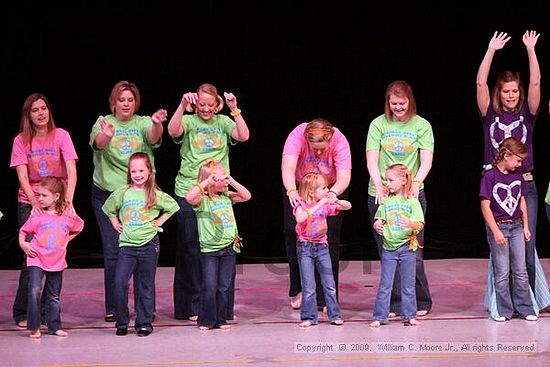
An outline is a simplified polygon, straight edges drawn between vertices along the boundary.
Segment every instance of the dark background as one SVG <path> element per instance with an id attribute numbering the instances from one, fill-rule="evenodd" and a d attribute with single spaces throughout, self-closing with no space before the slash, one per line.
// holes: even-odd
<path id="1" fill-rule="evenodd" d="M 85 230 L 69 245 L 68 260 L 71 267 L 102 267 L 101 243 L 90 203 L 92 152 L 88 144 L 90 130 L 98 115 L 109 114 L 108 96 L 113 85 L 121 79 L 136 82 L 143 97 L 139 114 L 150 115 L 160 107 L 173 114 L 183 94 L 208 81 L 217 86 L 220 92 L 234 92 L 252 135 L 249 141 L 231 148 L 230 159 L 233 176 L 252 191 L 252 200 L 234 207 L 245 247 L 239 262 L 277 262 L 286 261 L 282 231 L 282 186 L 280 176 L 280 158 L 286 135 L 299 123 L 318 117 L 327 118 L 347 136 L 352 149 L 353 165 L 350 198 L 354 208 L 345 214 L 342 237 L 342 260 L 377 259 L 366 206 L 368 175 L 365 162 L 365 141 L 370 120 L 383 113 L 385 87 L 395 79 L 405 79 L 413 86 L 420 114 L 432 123 L 436 141 L 433 167 L 425 183 L 428 203 L 425 258 L 488 257 L 488 248 L 477 195 L 482 161 L 482 132 L 475 99 L 475 80 L 478 67 L 494 31 L 507 31 L 512 37 L 504 49 L 496 53 L 488 82 L 491 88 L 497 73 L 505 69 L 517 70 L 528 81 L 527 55 L 521 37 L 528 28 L 541 33 L 536 49 L 542 71 L 542 102 L 535 134 L 535 175 L 539 193 L 539 226 L 537 246 L 540 257 L 550 256 L 550 229 L 544 213 L 543 199 L 550 176 L 548 94 L 550 39 L 544 2 L 488 1 L 466 4 L 462 2 L 440 2 L 436 5 L 419 2 L 376 4 L 379 9 L 370 8 L 372 2 L 340 1 L 326 7 L 318 2 L 262 1 L 247 3 L 227 1 L 182 2 L 178 5 L 132 1 L 82 1 L 53 5 L 42 2 L 21 2 L 10 5 L 16 10 L 4 11 L 1 29 L 2 121 L 0 152 L 2 175 L 0 209 L 5 215 L 0 222 L 0 268 L 18 268 L 22 258 L 17 242 L 16 223 L 17 176 L 9 166 L 12 139 L 18 133 L 22 103 L 31 92 L 42 92 L 49 98 L 56 124 L 70 132 L 79 157 L 75 207 L 86 223 Z M 158 184 L 172 194 L 174 178 L 180 165 L 178 147 L 165 132 L 162 146 L 156 150 Z M 167 221 L 161 240 L 160 266 L 174 266 L 176 219 Z"/>

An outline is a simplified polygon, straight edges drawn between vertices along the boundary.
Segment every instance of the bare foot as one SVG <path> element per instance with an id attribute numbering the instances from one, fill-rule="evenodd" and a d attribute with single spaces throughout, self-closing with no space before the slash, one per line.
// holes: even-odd
<path id="1" fill-rule="evenodd" d="M 416 326 L 420 325 L 420 321 L 419 321 L 416 319 L 411 319 L 407 321 L 405 321 L 405 325 L 408 326 Z"/>
<path id="2" fill-rule="evenodd" d="M 335 325 L 339 326 L 343 324 L 344 322 L 345 321 L 341 319 L 337 319 L 333 321 L 332 324 Z"/>
<path id="3" fill-rule="evenodd" d="M 198 316 L 196 315 L 192 315 L 194 316 L 190 316 L 189 319 L 191 321 L 196 322 L 198 320 Z"/>
<path id="4" fill-rule="evenodd" d="M 211 329 L 212 328 L 210 328 L 206 326 L 199 326 L 198 329 L 202 331 L 207 331 Z"/>
<path id="5" fill-rule="evenodd" d="M 66 331 L 59 329 L 61 330 L 57 330 L 54 334 L 57 336 L 64 337 L 68 336 L 68 333 Z"/>
<path id="6" fill-rule="evenodd" d="M 416 312 L 417 316 L 422 317 L 428 315 L 429 311 L 427 310 L 419 310 Z"/>
<path id="7" fill-rule="evenodd" d="M 231 328 L 231 325 L 228 324 L 224 324 L 220 326 L 220 329 L 225 330 L 227 330 Z"/>
<path id="8" fill-rule="evenodd" d="M 16 325 L 20 328 L 26 329 L 27 325 L 27 320 L 21 320 L 16 323 Z"/>
<path id="9" fill-rule="evenodd" d="M 399 318 L 399 317 L 396 313 L 392 312 L 389 312 L 388 317 L 389 320 L 395 320 Z"/>
<path id="10" fill-rule="evenodd" d="M 309 321 L 303 321 L 305 322 L 301 322 L 299 325 L 299 327 L 306 328 L 311 326 L 313 324 Z"/>
<path id="11" fill-rule="evenodd" d="M 376 320 L 372 322 L 368 325 L 372 328 L 379 328 L 381 325 L 380 321 Z"/>
<path id="12" fill-rule="evenodd" d="M 300 309 L 301 305 L 302 298 L 302 294 L 300 291 L 296 296 L 292 297 L 291 298 L 290 304 L 293 309 Z"/>
<path id="13" fill-rule="evenodd" d="M 37 339 L 41 338 L 41 331 L 39 330 L 33 330 L 35 331 L 31 331 L 31 333 L 29 335 L 30 338 L 33 339 Z"/>

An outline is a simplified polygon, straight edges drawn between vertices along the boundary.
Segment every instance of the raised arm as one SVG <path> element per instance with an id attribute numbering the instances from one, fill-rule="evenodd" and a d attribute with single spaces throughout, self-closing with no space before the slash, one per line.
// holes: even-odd
<path id="1" fill-rule="evenodd" d="M 250 133 L 246 123 L 242 115 L 241 110 L 237 106 L 237 99 L 233 93 L 224 92 L 224 95 L 227 106 L 231 109 L 231 114 L 234 118 L 236 125 L 231 134 L 232 138 L 238 141 L 243 142 L 249 140 Z"/>
<path id="2" fill-rule="evenodd" d="M 489 43 L 487 50 L 479 67 L 476 79 L 476 95 L 478 108 L 482 116 L 485 116 L 490 102 L 490 94 L 487 82 L 488 76 L 495 51 L 503 48 L 510 39 L 506 32 L 495 32 Z"/>
<path id="3" fill-rule="evenodd" d="M 523 36 L 523 42 L 527 50 L 529 66 L 529 84 L 528 88 L 527 101 L 530 113 L 534 115 L 537 113 L 540 106 L 541 94 L 540 83 L 541 75 L 540 68 L 535 50 L 535 46 L 540 35 L 541 34 L 534 31 L 526 31 Z"/>
<path id="4" fill-rule="evenodd" d="M 167 111 L 164 109 L 158 109 L 151 117 L 153 124 L 148 130 L 148 140 L 150 144 L 156 144 L 162 136 L 163 132 L 163 122 L 167 120 Z"/>
<path id="5" fill-rule="evenodd" d="M 197 93 L 188 92 L 183 95 L 181 101 L 176 110 L 174 114 L 171 118 L 168 124 L 168 132 L 171 137 L 175 138 L 181 136 L 184 132 L 184 128 L 181 122 L 184 113 L 186 109 L 197 101 Z"/>

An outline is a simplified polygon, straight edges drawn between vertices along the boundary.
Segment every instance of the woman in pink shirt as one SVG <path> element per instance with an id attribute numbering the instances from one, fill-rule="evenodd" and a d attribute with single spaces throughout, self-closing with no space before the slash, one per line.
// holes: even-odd
<path id="1" fill-rule="evenodd" d="M 297 185 L 307 173 L 321 174 L 326 177 L 329 189 L 328 194 L 333 200 L 337 197 L 347 199 L 347 191 L 351 178 L 351 153 L 348 141 L 341 131 L 324 118 L 317 118 L 307 123 L 302 123 L 293 129 L 287 138 L 283 150 L 281 167 L 283 184 L 286 191 L 286 195 L 283 201 L 285 242 L 289 266 L 290 286 L 289 293 L 292 308 L 300 309 L 302 292 L 300 281 L 300 274 L 296 251 L 296 234 L 295 230 L 296 222 L 293 211 L 300 199 L 297 189 Z M 342 222 L 343 213 L 328 218 L 328 243 L 336 289 L 338 297 L 338 284 L 340 233 Z M 319 308 L 325 309 L 326 305 L 319 276 L 316 276 L 317 290 L 317 304 Z"/>
<path id="2" fill-rule="evenodd" d="M 66 182 L 67 188 L 64 198 L 68 208 L 72 211 L 72 203 L 77 179 L 76 164 L 78 158 L 71 138 L 66 130 L 56 127 L 48 100 L 45 96 L 39 93 L 32 93 L 23 103 L 20 131 L 13 141 L 10 163 L 10 167 L 15 168 L 20 186 L 18 194 L 18 224 L 19 228 L 26 222 L 31 212 L 42 213 L 43 211 L 38 201 L 38 187 L 42 178 L 49 176 L 59 177 Z M 18 288 L 13 306 L 13 316 L 17 325 L 23 328 L 27 327 L 27 305 L 28 271 L 25 258 L 20 276 Z"/>

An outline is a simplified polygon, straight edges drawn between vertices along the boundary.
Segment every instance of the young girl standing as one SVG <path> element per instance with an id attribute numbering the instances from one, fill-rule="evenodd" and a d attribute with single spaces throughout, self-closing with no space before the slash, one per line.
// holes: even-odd
<path id="1" fill-rule="evenodd" d="M 480 190 L 481 210 L 486 223 L 487 231 L 487 238 L 489 243 L 494 274 L 494 286 L 496 293 L 496 303 L 498 314 L 492 316 L 495 321 L 501 322 L 512 318 L 514 311 L 518 312 L 521 317 L 529 321 L 537 320 L 531 299 L 529 281 L 526 267 L 525 252 L 525 241 L 529 241 L 531 234 L 529 228 L 527 207 L 524 195 L 526 188 L 526 184 L 521 173 L 518 169 L 527 155 L 527 149 L 521 141 L 512 136 L 503 140 L 489 170 L 485 171 L 481 179 Z M 510 286 L 510 275 L 513 279 Z"/>
<path id="2" fill-rule="evenodd" d="M 307 327 L 318 324 L 317 302 L 315 276 L 315 271 L 318 271 L 323 289 L 329 320 L 333 325 L 341 325 L 343 322 L 336 295 L 336 287 L 333 274 L 327 239 L 327 216 L 337 216 L 341 210 L 348 210 L 352 207 L 349 201 L 339 199 L 334 195 L 329 195 L 329 191 L 326 177 L 320 174 L 308 173 L 302 179 L 299 186 L 298 192 L 301 199 L 293 211 L 297 223 L 295 228 L 297 237 L 296 249 L 300 271 L 302 294 L 302 301 L 300 307 L 300 316 L 301 320 L 300 327 Z"/>
<path id="3" fill-rule="evenodd" d="M 198 320 L 199 330 L 206 330 L 216 328 L 226 329 L 231 326 L 227 324 L 228 304 L 233 297 L 234 289 L 232 283 L 234 278 L 236 259 L 235 252 L 240 252 L 240 239 L 232 206 L 235 203 L 250 200 L 251 196 L 250 192 L 227 173 L 220 161 L 208 159 L 199 170 L 198 183 L 188 191 L 185 198 L 188 203 L 193 206 L 197 216 L 201 256 L 202 277 Z M 235 191 L 228 190 L 229 184 Z"/>
<path id="4" fill-rule="evenodd" d="M 42 278 L 46 279 L 44 284 L 46 321 L 49 335 L 67 336 L 67 332 L 62 329 L 60 314 L 60 296 L 63 270 L 67 267 L 66 256 L 68 242 L 81 232 L 84 224 L 82 219 L 71 210 L 66 210 L 71 205 L 66 200 L 66 189 L 65 184 L 61 178 L 50 176 L 42 179 L 38 187 L 38 202 L 42 211 L 33 211 L 28 219 L 19 231 L 19 243 L 26 256 L 26 264 L 29 273 L 27 319 L 27 328 L 30 332 L 30 338 L 40 338 Z M 26 240 L 31 237 L 30 241 Z"/>
<path id="5" fill-rule="evenodd" d="M 127 185 L 115 190 L 107 199 L 102 209 L 109 218 L 115 230 L 119 233 L 119 252 L 116 265 L 115 282 L 116 335 L 122 336 L 127 334 L 129 321 L 128 298 L 129 279 L 133 276 L 139 283 L 135 289 L 136 313 L 135 328 L 138 336 L 148 336 L 153 330 L 152 324 L 155 308 L 155 278 L 160 248 L 158 233 L 163 231 L 161 227 L 179 208 L 175 200 L 169 195 L 160 190 L 156 184 L 151 160 L 147 153 L 138 152 L 131 155 L 128 164 Z"/>
<path id="6" fill-rule="evenodd" d="M 401 308 L 400 315 L 406 325 L 416 326 L 421 323 L 416 319 L 417 313 L 417 307 L 415 287 L 416 267 L 416 257 L 415 252 L 421 245 L 416 237 L 424 225 L 424 216 L 419 199 L 411 194 L 413 180 L 411 171 L 403 164 L 398 163 L 390 166 L 385 170 L 386 186 L 389 194 L 375 213 L 373 227 L 376 232 L 383 237 L 383 246 L 381 254 L 381 273 L 379 286 L 374 309 L 372 327 L 378 327 L 382 324 L 387 324 L 390 311 L 390 301 L 396 268 L 399 264 L 400 271 L 401 297 Z"/>

